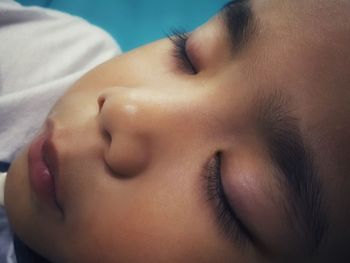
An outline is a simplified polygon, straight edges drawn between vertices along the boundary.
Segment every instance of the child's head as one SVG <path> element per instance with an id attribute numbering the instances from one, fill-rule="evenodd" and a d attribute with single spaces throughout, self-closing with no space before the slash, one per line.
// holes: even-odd
<path id="1" fill-rule="evenodd" d="M 52 261 L 63 262 L 277 262 L 309 262 L 312 255 L 316 262 L 345 259 L 350 235 L 350 179 L 349 175 L 350 130 L 350 2 L 346 0 L 282 0 L 244 0 L 231 3 L 217 16 L 190 34 L 159 41 L 106 62 L 84 76 L 55 105 L 44 128 L 48 137 L 44 149 L 46 162 L 55 178 L 57 205 L 41 195 L 30 184 L 29 173 L 33 157 L 26 148 L 12 164 L 6 186 L 5 199 L 10 221 L 16 233 L 31 247 Z"/>

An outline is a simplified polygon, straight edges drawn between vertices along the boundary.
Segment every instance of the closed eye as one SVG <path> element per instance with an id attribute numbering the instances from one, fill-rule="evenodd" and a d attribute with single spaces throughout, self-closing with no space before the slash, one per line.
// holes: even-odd
<path id="1" fill-rule="evenodd" d="M 189 38 L 190 34 L 179 30 L 172 30 L 171 34 L 168 34 L 168 39 L 172 42 L 173 46 L 173 55 L 177 60 L 177 64 L 181 70 L 189 74 L 194 75 L 198 73 L 197 69 L 194 66 L 187 52 L 186 45 L 187 41 Z"/>
<path id="2" fill-rule="evenodd" d="M 246 226 L 238 216 L 234 209 L 228 200 L 224 191 L 221 178 L 221 163 L 222 153 L 218 152 L 209 162 L 206 167 L 207 191 L 208 200 L 213 202 L 215 207 L 218 224 L 223 235 L 226 237 L 243 246 L 249 241 L 254 241 L 254 239 L 250 232 Z"/>

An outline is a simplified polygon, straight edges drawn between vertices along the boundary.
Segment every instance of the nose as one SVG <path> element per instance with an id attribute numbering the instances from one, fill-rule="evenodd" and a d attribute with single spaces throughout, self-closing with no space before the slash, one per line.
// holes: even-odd
<path id="1" fill-rule="evenodd" d="M 148 148 L 150 131 L 146 127 L 147 118 L 144 107 L 144 100 L 131 89 L 122 87 L 114 87 L 104 89 L 97 99 L 98 109 L 99 107 L 98 120 L 102 133 L 107 139 L 107 145 L 105 148 L 104 156 L 106 164 L 119 176 L 134 176 L 141 172 L 146 168 L 150 157 Z"/>

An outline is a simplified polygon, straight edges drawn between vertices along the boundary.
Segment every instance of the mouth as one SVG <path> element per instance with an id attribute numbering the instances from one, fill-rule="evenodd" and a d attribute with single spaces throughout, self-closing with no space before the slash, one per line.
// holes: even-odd
<path id="1" fill-rule="evenodd" d="M 30 184 L 36 196 L 40 201 L 49 206 L 63 211 L 61 206 L 57 199 L 57 186 L 56 181 L 58 174 L 58 161 L 56 151 L 53 143 L 51 138 L 52 130 L 52 126 L 49 122 L 45 126 L 44 131 L 36 137 L 30 145 L 28 155 L 29 177 Z"/>

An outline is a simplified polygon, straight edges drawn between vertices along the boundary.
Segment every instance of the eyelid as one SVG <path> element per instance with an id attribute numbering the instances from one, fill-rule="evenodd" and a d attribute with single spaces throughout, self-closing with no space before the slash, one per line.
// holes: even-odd
<path id="1" fill-rule="evenodd" d="M 179 68 L 183 71 L 192 75 L 194 75 L 198 73 L 198 72 L 191 59 L 191 57 L 189 53 L 188 55 L 187 45 L 186 45 L 190 35 L 189 33 L 179 30 L 173 30 L 172 29 L 171 34 L 168 34 L 168 38 L 171 42 L 173 44 L 173 48 L 172 53 L 173 51 L 173 57 L 177 59 L 177 61 Z"/>
<path id="2" fill-rule="evenodd" d="M 252 235 L 250 233 L 247 228 L 243 223 L 238 217 L 232 206 L 228 200 L 225 194 L 221 179 L 222 177 L 221 172 L 222 152 L 217 152 L 207 165 L 207 190 L 208 200 L 213 202 L 216 210 L 217 218 L 218 223 L 221 231 L 224 235 L 230 239 L 234 240 L 237 244 L 243 245 L 247 243 L 246 241 L 253 241 Z"/>

